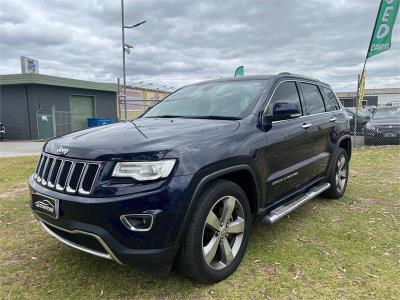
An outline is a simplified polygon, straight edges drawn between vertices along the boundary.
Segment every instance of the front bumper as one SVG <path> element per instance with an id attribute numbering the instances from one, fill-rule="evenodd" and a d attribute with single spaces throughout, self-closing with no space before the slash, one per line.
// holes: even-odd
<path id="1" fill-rule="evenodd" d="M 394 132 L 396 131 L 390 132 L 384 132 L 386 133 L 379 132 L 375 130 L 365 129 L 364 131 L 364 135 L 367 139 L 379 142 L 395 142 L 400 140 L 400 132 Z"/>
<path id="2" fill-rule="evenodd" d="M 82 197 L 75 195 L 69 195 L 48 189 L 40 185 L 31 177 L 29 183 L 31 193 L 41 194 L 47 197 L 59 199 L 59 218 L 55 219 L 33 209 L 34 214 L 48 233 L 62 242 L 72 247 L 100 257 L 111 259 L 121 264 L 138 266 L 147 270 L 161 272 L 169 270 L 172 265 L 178 249 L 178 237 L 188 205 L 187 189 L 192 176 L 178 176 L 172 178 L 167 184 L 155 191 L 125 196 L 101 198 Z M 150 231 L 143 232 L 131 231 L 120 221 L 120 216 L 126 214 L 143 214 L 141 213 L 154 214 L 154 223 Z M 29 205 L 32 207 L 32 200 Z"/>

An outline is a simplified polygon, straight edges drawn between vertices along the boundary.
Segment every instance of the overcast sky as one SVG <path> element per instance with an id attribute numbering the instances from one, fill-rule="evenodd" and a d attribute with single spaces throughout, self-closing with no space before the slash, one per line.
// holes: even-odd
<path id="1" fill-rule="evenodd" d="M 276 0 L 242 1 L 215 0 L 209 1 L 125 0 L 125 18 L 127 26 L 147 19 L 146 24 L 126 32 L 126 42 L 134 46 L 133 54 L 127 55 L 127 84 L 142 81 L 177 87 L 201 80 L 232 76 L 237 66 L 244 65 L 246 75 L 261 74 L 271 74 L 286 71 L 308 75 L 329 83 L 338 91 L 355 91 L 357 75 L 361 71 L 380 0 L 296 0 L 288 1 Z M 20 73 L 20 56 L 28 56 L 39 60 L 40 73 L 45 74 L 97 81 L 116 82 L 116 77 L 122 77 L 121 22 L 120 1 L 70 0 L 0 0 L 0 10 L 1 74 Z M 368 60 L 367 88 L 400 87 L 400 29 L 398 16 L 394 30 L 391 50 Z"/>

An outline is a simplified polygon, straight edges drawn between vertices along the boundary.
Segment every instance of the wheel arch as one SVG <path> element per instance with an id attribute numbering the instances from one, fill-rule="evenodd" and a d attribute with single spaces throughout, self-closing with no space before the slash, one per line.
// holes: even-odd
<path id="1" fill-rule="evenodd" d="M 177 244 L 180 244 L 185 233 L 185 229 L 193 212 L 193 207 L 196 199 L 208 185 L 218 179 L 222 179 L 229 180 L 239 185 L 245 192 L 248 198 L 252 214 L 256 215 L 260 206 L 261 193 L 257 183 L 257 177 L 252 167 L 247 164 L 240 164 L 238 165 L 231 166 L 208 174 L 202 177 L 196 185 L 194 191 L 191 195 L 184 219 L 177 238 Z"/>
<path id="2" fill-rule="evenodd" d="M 337 155 L 338 149 L 342 148 L 343 149 L 347 152 L 349 159 L 350 159 L 352 151 L 352 147 L 351 138 L 349 135 L 345 135 L 339 138 L 333 151 L 333 154 L 328 165 L 327 173 L 325 174 L 330 174 L 332 168 L 334 168 L 335 160 L 335 159 Z"/>
<path id="3" fill-rule="evenodd" d="M 345 149 L 348 155 L 349 159 L 351 158 L 352 150 L 352 145 L 350 136 L 346 135 L 346 136 L 341 137 L 338 142 L 338 147 L 341 148 Z"/>

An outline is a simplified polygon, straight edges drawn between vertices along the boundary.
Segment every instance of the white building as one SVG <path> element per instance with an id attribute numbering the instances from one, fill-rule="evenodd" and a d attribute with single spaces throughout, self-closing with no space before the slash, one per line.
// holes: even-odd
<path id="1" fill-rule="evenodd" d="M 364 98 L 363 102 L 363 106 L 379 106 L 396 105 L 400 105 L 400 88 L 383 88 L 381 89 L 366 89 Z M 356 100 L 356 92 L 338 92 L 337 95 L 342 103 L 346 107 L 355 107 Z"/>

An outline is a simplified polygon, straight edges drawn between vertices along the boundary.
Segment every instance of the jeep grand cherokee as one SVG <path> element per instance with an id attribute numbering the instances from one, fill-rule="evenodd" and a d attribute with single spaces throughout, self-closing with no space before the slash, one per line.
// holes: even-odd
<path id="1" fill-rule="evenodd" d="M 31 195 L 30 206 L 42 226 L 50 235 L 72 247 L 122 264 L 142 267 L 152 271 L 167 272 L 174 265 L 189 277 L 204 282 L 217 282 L 229 276 L 240 264 L 248 244 L 253 218 L 258 217 L 268 224 L 274 223 L 307 201 L 320 194 L 333 198 L 340 198 L 346 189 L 351 151 L 348 119 L 341 105 L 329 85 L 317 80 L 287 73 L 271 76 L 251 76 L 202 82 L 179 89 L 138 119 L 76 132 L 49 141 L 45 146 L 36 170 L 29 180 Z"/>

